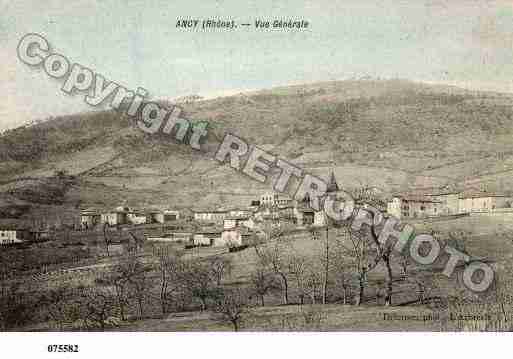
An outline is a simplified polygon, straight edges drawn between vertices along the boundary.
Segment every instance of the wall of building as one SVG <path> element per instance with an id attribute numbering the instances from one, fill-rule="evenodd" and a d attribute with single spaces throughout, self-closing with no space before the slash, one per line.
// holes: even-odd
<path id="1" fill-rule="evenodd" d="M 235 230 L 225 230 L 223 231 L 221 236 L 218 240 L 214 241 L 214 246 L 238 246 L 242 245 L 242 236 L 239 230 L 233 229 Z"/>
<path id="2" fill-rule="evenodd" d="M 260 196 L 260 204 L 264 206 L 283 206 L 288 205 L 292 203 L 292 199 L 288 196 L 283 194 L 272 192 L 267 192 Z"/>
<path id="3" fill-rule="evenodd" d="M 19 243 L 23 242 L 21 232 L 17 230 L 0 230 L 0 245 L 5 245 Z"/>
<path id="4" fill-rule="evenodd" d="M 97 214 L 99 215 L 81 215 L 80 221 L 81 223 L 82 228 L 89 228 L 89 229 L 94 227 L 98 224 L 101 223 L 101 215 Z"/>
<path id="5" fill-rule="evenodd" d="M 207 234 L 197 233 L 193 235 L 193 241 L 194 245 L 211 245 L 217 240 L 219 240 L 220 234 L 218 235 L 213 235 Z"/>
<path id="6" fill-rule="evenodd" d="M 411 200 L 404 200 L 398 197 L 387 203 L 387 213 L 398 218 L 421 218 L 431 216 L 436 216 L 460 214 L 475 212 L 492 212 L 501 209 L 511 207 L 511 200 L 509 197 L 497 196 L 487 196 L 470 198 L 460 198 L 458 194 L 443 194 L 439 195 L 427 196 L 433 200 L 430 202 Z"/>
<path id="7" fill-rule="evenodd" d="M 401 206 L 402 202 L 401 199 L 397 198 L 393 198 L 392 201 L 388 202 L 387 205 L 387 213 L 397 218 L 402 218 Z"/>
<path id="8" fill-rule="evenodd" d="M 163 220 L 164 222 L 169 221 L 175 221 L 179 219 L 180 219 L 180 215 L 179 211 L 173 210 L 164 210 L 163 213 Z"/>
<path id="9" fill-rule="evenodd" d="M 147 221 L 147 216 L 142 214 L 130 213 L 127 216 L 128 222 L 135 225 L 145 224 Z"/>
<path id="10" fill-rule="evenodd" d="M 197 212 L 195 213 L 194 214 L 194 219 L 198 221 L 210 221 L 214 222 L 221 221 L 228 216 L 228 212 Z"/>

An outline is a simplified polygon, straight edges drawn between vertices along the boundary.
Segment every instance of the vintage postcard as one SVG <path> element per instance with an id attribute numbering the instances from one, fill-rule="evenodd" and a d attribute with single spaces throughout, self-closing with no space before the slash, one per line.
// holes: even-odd
<path id="1" fill-rule="evenodd" d="M 49 1 L 1 1 L 0 76 L 3 99 L 0 107 L 0 329 L 4 332 L 287 332 L 501 332 L 513 330 L 513 6 L 510 1 L 417 0 L 309 1 Z M 76 343 L 49 342 L 45 351 L 72 355 L 81 349 Z"/>

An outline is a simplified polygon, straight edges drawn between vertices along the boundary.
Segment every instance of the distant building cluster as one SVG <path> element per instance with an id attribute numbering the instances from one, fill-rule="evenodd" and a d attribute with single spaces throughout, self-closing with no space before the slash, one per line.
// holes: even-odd
<path id="1" fill-rule="evenodd" d="M 40 241 L 49 239 L 49 230 L 40 230 L 32 229 L 27 226 L 22 225 L 15 223 L 11 223 L 7 224 L 1 223 L 0 226 L 0 246 L 9 245 L 16 245 L 32 241 Z"/>
<path id="2" fill-rule="evenodd" d="M 482 191 L 461 192 L 455 191 L 442 191 L 440 192 L 417 194 L 407 194 L 394 196 L 391 201 L 387 203 L 387 212 L 397 218 L 409 219 L 432 217 L 436 217 L 462 214 L 483 213 L 506 212 L 512 210 L 512 197 L 504 194 L 493 193 Z"/>
<path id="3" fill-rule="evenodd" d="M 151 208 L 147 209 L 139 209 L 123 206 L 110 209 L 85 208 L 80 212 L 80 230 L 85 231 L 99 230 L 106 227 L 137 226 L 145 231 L 144 235 L 149 242 L 179 242 L 189 246 L 235 247 L 248 245 L 254 237 L 259 235 L 263 223 L 280 224 L 287 223 L 296 228 L 321 227 L 326 226 L 326 217 L 324 212 L 315 210 L 308 195 L 304 199 L 296 200 L 284 194 L 272 192 L 263 193 L 251 201 L 250 205 L 244 208 L 233 208 L 229 209 L 220 207 L 198 208 L 190 210 L 162 209 Z M 467 192 L 447 191 L 401 194 L 393 196 L 387 204 L 387 212 L 398 218 L 409 219 L 446 216 L 477 213 L 490 213 L 513 212 L 511 196 L 483 191 Z M 26 242 L 50 239 L 50 232 L 46 230 L 32 230 L 27 227 L 0 225 L 0 245 L 14 245 Z M 332 170 L 327 185 L 327 196 L 337 198 L 341 193 L 334 174 Z"/>
<path id="4" fill-rule="evenodd" d="M 261 194 L 258 199 L 253 200 L 247 208 L 230 209 L 216 208 L 194 210 L 193 215 L 194 221 L 200 224 L 201 228 L 193 233 L 191 241 L 194 245 L 209 246 L 238 246 L 248 244 L 251 238 L 257 234 L 261 224 L 266 221 L 273 223 L 287 223 L 300 228 L 325 225 L 325 217 L 323 212 L 314 210 L 311 205 L 310 198 L 306 197 L 298 201 L 284 194 L 271 191 Z M 328 196 L 335 196 L 339 190 L 334 174 L 331 174 L 327 190 Z"/>
<path id="5" fill-rule="evenodd" d="M 298 228 L 326 225 L 324 212 L 313 210 L 309 196 L 297 201 L 284 194 L 271 191 L 263 193 L 251 201 L 250 205 L 244 208 L 197 208 L 190 211 L 171 209 L 143 209 L 121 206 L 111 209 L 86 208 L 81 210 L 79 229 L 83 231 L 96 231 L 108 227 L 140 226 L 142 230 L 148 230 L 145 236 L 149 242 L 179 242 L 194 246 L 223 246 L 234 247 L 247 245 L 253 237 L 258 235 L 263 222 L 269 221 L 274 224 L 287 223 Z M 11 228 L 0 226 L 0 244 L 15 244 L 33 240 L 48 239 L 49 232 L 35 232 L 25 228 Z M 328 182 L 327 194 L 335 197 L 339 189 L 333 171 Z"/>
<path id="6" fill-rule="evenodd" d="M 130 224 L 134 225 L 160 223 L 164 223 L 167 221 L 174 221 L 180 219 L 180 215 L 179 211 L 173 210 L 155 210 L 151 209 L 147 210 L 139 210 L 123 206 L 121 206 L 111 210 L 100 210 L 92 208 L 85 209 L 81 211 L 80 225 L 83 230 L 93 229 L 99 225 L 103 225 L 107 224 L 111 226 L 124 225 Z"/>

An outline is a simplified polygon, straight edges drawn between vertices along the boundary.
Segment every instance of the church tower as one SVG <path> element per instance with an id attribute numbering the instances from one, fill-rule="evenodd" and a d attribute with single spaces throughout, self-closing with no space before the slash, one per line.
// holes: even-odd
<path id="1" fill-rule="evenodd" d="M 329 183 L 328 181 L 326 193 L 335 193 L 340 191 L 338 190 L 340 190 L 335 177 L 334 172 L 332 169 L 330 176 Z"/>

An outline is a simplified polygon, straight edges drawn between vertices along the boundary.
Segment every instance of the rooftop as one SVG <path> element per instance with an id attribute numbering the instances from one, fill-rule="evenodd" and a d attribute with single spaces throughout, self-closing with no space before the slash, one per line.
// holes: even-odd
<path id="1" fill-rule="evenodd" d="M 471 191 L 469 192 L 465 192 L 460 194 L 459 198 L 461 199 L 474 198 L 478 198 L 497 197 L 511 197 L 509 196 L 504 194 L 491 192 L 481 191 Z"/>
<path id="2" fill-rule="evenodd" d="M 331 171 L 330 178 L 328 183 L 326 192 L 329 193 L 337 192 L 339 191 L 339 187 L 336 181 L 336 179 L 333 171 Z"/>
<path id="3" fill-rule="evenodd" d="M 428 197 L 430 196 L 420 195 L 397 195 L 399 196 L 394 196 L 400 198 L 405 201 L 412 202 L 432 203 L 441 203 L 441 201 L 438 201 L 431 198 Z"/>

